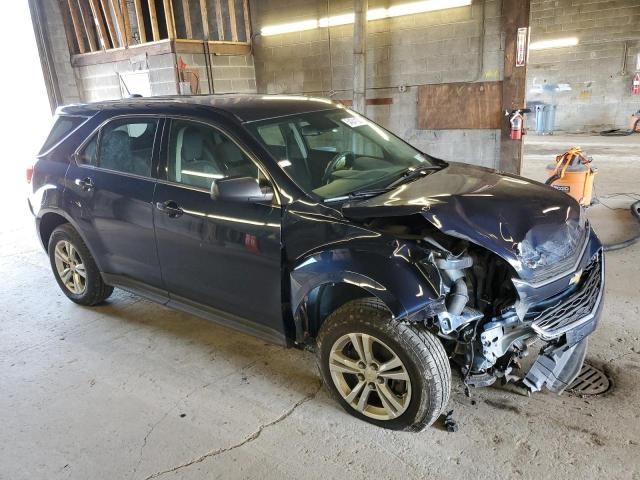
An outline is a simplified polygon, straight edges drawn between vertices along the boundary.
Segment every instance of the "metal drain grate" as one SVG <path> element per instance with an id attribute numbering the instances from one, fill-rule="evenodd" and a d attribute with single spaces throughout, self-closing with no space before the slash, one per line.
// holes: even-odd
<path id="1" fill-rule="evenodd" d="M 582 395 L 599 395 L 608 391 L 611 385 L 611 382 L 604 372 L 590 365 L 585 363 L 582 367 L 581 371 L 572 384 L 568 387 L 568 391 L 575 394 Z"/>

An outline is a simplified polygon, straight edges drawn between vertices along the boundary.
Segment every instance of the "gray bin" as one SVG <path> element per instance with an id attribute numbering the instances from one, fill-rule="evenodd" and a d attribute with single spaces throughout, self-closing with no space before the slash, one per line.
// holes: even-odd
<path id="1" fill-rule="evenodd" d="M 555 120 L 557 105 L 543 104 L 535 104 L 536 134 L 541 135 L 553 135 L 553 131 L 555 130 Z"/>

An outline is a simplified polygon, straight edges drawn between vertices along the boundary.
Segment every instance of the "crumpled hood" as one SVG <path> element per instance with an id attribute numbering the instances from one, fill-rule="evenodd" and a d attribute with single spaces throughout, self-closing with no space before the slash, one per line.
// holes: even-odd
<path id="1" fill-rule="evenodd" d="M 522 279 L 532 279 L 537 277 L 540 270 L 545 270 L 575 254 L 585 237 L 585 227 L 579 204 L 566 194 L 534 181 L 484 168 L 458 163 L 451 163 L 443 169 L 430 173 L 423 178 L 400 186 L 393 190 L 369 199 L 345 204 L 342 209 L 344 216 L 354 219 L 401 216 L 420 213 L 436 228 L 451 236 L 468 240 L 495 253 L 510 263 Z"/>

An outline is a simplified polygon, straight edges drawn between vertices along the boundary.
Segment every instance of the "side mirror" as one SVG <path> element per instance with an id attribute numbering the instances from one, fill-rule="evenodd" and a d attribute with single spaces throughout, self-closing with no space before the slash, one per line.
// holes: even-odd
<path id="1" fill-rule="evenodd" d="M 224 200 L 240 202 L 258 202 L 271 201 L 273 198 L 273 191 L 271 185 L 260 186 L 257 179 L 249 177 L 238 177 L 234 178 L 227 178 L 214 180 L 211 187 L 211 198 L 215 200 Z"/>

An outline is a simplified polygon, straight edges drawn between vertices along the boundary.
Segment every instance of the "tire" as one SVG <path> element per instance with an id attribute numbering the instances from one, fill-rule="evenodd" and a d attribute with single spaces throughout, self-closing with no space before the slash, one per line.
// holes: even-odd
<path id="1" fill-rule="evenodd" d="M 451 373 L 448 357 L 439 339 L 421 326 L 408 324 L 393 319 L 385 305 L 378 298 L 364 298 L 351 301 L 336 309 L 326 320 L 321 327 L 317 337 L 317 362 L 323 380 L 331 394 L 347 412 L 369 423 L 392 430 L 420 431 L 431 425 L 439 416 L 446 406 L 450 395 Z M 367 357 L 365 344 L 370 345 L 367 368 L 362 369 L 363 361 L 357 366 L 358 360 Z M 350 398 L 360 383 L 364 383 L 355 397 Z M 365 393 L 369 394 L 363 405 L 360 401 Z M 354 340 L 358 343 L 359 351 L 355 346 Z M 396 366 L 398 358 L 402 366 Z"/>
<path id="2" fill-rule="evenodd" d="M 54 276 L 63 293 L 72 301 L 81 305 L 92 306 L 102 303 L 113 293 L 113 287 L 105 284 L 98 268 L 93 258 L 81 237 L 70 224 L 62 224 L 52 232 L 48 245 L 48 251 L 50 262 Z M 66 270 L 70 276 L 63 280 L 62 275 Z"/>

